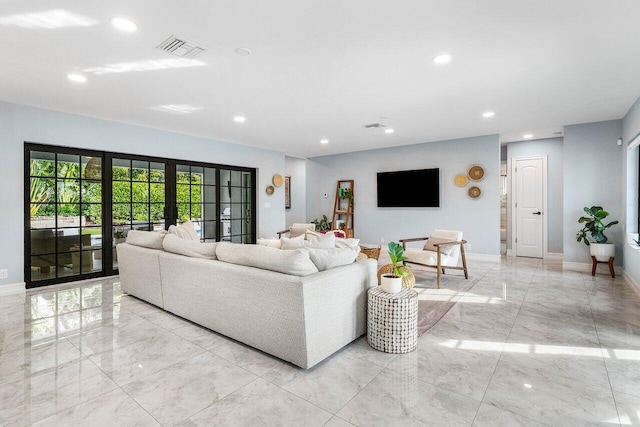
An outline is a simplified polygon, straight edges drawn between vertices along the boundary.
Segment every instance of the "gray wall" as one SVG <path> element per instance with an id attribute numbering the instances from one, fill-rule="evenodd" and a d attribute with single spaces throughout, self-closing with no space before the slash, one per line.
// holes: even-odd
<path id="1" fill-rule="evenodd" d="M 530 141 L 515 142 L 507 144 L 507 170 L 508 180 L 507 227 L 507 248 L 511 248 L 512 244 L 511 203 L 512 199 L 511 188 L 511 178 L 512 157 L 547 156 L 548 162 L 548 196 L 547 206 L 548 234 L 548 253 L 563 253 L 563 138 L 554 138 Z"/>
<path id="2" fill-rule="evenodd" d="M 627 146 L 640 132 L 640 97 L 624 117 L 623 122 L 623 163 L 626 167 L 623 171 L 623 206 L 626 207 L 626 214 L 624 223 L 626 233 L 638 233 L 638 189 L 638 176 L 639 148 L 628 151 Z M 640 249 L 624 244 L 624 266 L 625 274 L 633 280 L 636 284 L 640 285 Z"/>
<path id="3" fill-rule="evenodd" d="M 306 160 L 298 158 L 286 156 L 285 159 L 285 173 L 291 176 L 291 209 L 286 209 L 285 216 L 286 228 L 295 223 L 306 223 Z"/>
<path id="4" fill-rule="evenodd" d="M 2 205 L 0 212 L 0 268 L 9 268 L 9 277 L 0 281 L 0 285 L 23 282 L 23 238 L 23 141 L 110 151 L 243 166 L 258 168 L 258 236 L 269 236 L 285 227 L 284 192 L 279 190 L 272 196 L 267 196 L 263 188 L 271 182 L 272 176 L 285 170 L 285 161 L 283 153 L 131 125 L 0 102 L 0 146 L 2 150 L 2 165 L 0 169 L 0 198 Z"/>
<path id="5" fill-rule="evenodd" d="M 576 241 L 575 236 L 580 227 L 577 221 L 582 214 L 585 206 L 599 205 L 610 213 L 608 221 L 617 220 L 622 221 L 622 147 L 617 146 L 617 139 L 622 137 L 622 119 L 601 122 L 564 126 L 564 156 L 566 160 L 564 167 L 564 261 L 590 263 L 589 249 L 583 244 Z M 616 225 L 606 232 L 609 242 L 616 244 L 616 265 L 622 265 L 623 225 Z"/>
<path id="6" fill-rule="evenodd" d="M 499 191 L 500 148 L 498 135 L 476 137 L 329 156 L 312 158 L 307 160 L 307 218 L 311 219 L 332 213 L 337 179 L 354 179 L 355 236 L 364 243 L 377 244 L 382 237 L 386 243 L 391 240 L 428 235 L 435 229 L 462 230 L 471 247 L 471 252 L 486 254 L 499 255 L 499 224 L 500 216 Z M 437 208 L 377 208 L 376 172 L 405 170 L 440 167 L 441 206 Z M 484 194 L 478 199 L 470 199 L 467 195 L 468 184 L 465 188 L 456 187 L 453 181 L 456 174 L 465 173 L 472 164 L 480 164 L 485 168 L 486 176 L 478 185 Z M 327 193 L 328 197 L 324 198 L 322 193 Z"/>

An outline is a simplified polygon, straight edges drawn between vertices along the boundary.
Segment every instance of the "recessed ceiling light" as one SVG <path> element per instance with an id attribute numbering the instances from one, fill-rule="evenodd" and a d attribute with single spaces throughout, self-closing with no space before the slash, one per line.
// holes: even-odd
<path id="1" fill-rule="evenodd" d="M 85 76 L 78 74 L 68 74 L 67 77 L 70 80 L 76 82 L 83 83 L 87 81 L 87 79 Z"/>
<path id="2" fill-rule="evenodd" d="M 387 134 L 391 134 L 394 133 L 394 129 L 392 128 L 388 128 L 383 131 Z"/>
<path id="3" fill-rule="evenodd" d="M 112 18 L 110 22 L 116 28 L 122 31 L 129 32 L 133 32 L 137 30 L 137 26 L 133 21 L 123 18 L 122 18 L 116 17 L 118 18 Z"/>
<path id="4" fill-rule="evenodd" d="M 444 54 L 436 56 L 432 59 L 433 62 L 437 64 L 441 64 L 449 62 L 451 60 L 451 56 L 447 54 Z"/>
<path id="5" fill-rule="evenodd" d="M 322 139 L 321 138 L 320 143 L 324 144 L 328 144 L 329 142 L 329 140 L 327 139 Z"/>
<path id="6" fill-rule="evenodd" d="M 249 56 L 252 52 L 249 48 L 243 47 L 239 48 L 237 48 L 235 49 L 235 53 L 240 56 Z"/>
<path id="7" fill-rule="evenodd" d="M 533 134 L 524 134 L 523 137 L 524 138 L 528 139 L 533 137 Z"/>
<path id="8" fill-rule="evenodd" d="M 235 122 L 240 123 L 244 123 L 246 120 L 247 119 L 243 116 L 235 116 L 234 119 Z"/>
<path id="9" fill-rule="evenodd" d="M 489 111 L 484 113 L 483 112 L 482 117 L 487 118 L 489 118 L 494 117 L 495 113 L 491 111 Z"/>

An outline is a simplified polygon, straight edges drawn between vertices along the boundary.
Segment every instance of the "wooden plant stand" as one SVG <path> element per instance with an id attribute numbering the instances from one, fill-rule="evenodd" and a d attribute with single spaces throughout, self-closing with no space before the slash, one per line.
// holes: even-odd
<path id="1" fill-rule="evenodd" d="M 608 264 L 610 274 L 612 278 L 615 278 L 615 273 L 613 264 L 614 260 L 614 257 L 610 257 L 608 261 L 598 261 L 595 256 L 591 256 L 592 260 L 592 276 L 595 276 L 598 262 L 599 263 L 603 263 Z"/>

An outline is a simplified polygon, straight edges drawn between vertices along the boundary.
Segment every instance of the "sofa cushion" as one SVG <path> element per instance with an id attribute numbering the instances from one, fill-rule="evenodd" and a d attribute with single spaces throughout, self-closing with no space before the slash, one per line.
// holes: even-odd
<path id="1" fill-rule="evenodd" d="M 127 234 L 126 242 L 133 245 L 153 249 L 163 249 L 163 241 L 167 233 L 166 231 L 152 231 L 130 230 Z"/>
<path id="2" fill-rule="evenodd" d="M 317 236 L 313 235 L 307 236 L 307 247 L 311 248 L 326 249 L 336 248 L 336 239 L 334 233 L 323 234 Z"/>
<path id="3" fill-rule="evenodd" d="M 356 250 L 359 254 L 360 250 L 360 246 L 359 245 L 360 239 L 350 238 L 336 238 L 335 241 L 335 247 L 338 248 L 350 248 Z"/>
<path id="4" fill-rule="evenodd" d="M 437 252 L 437 247 L 433 245 L 437 244 L 449 242 L 453 241 L 453 239 L 438 237 L 430 236 L 426 242 L 422 250 Z M 449 256 L 454 248 L 453 246 L 444 246 L 440 248 L 440 252 L 445 255 Z"/>
<path id="5" fill-rule="evenodd" d="M 168 232 L 171 234 L 175 235 L 180 238 L 187 240 L 196 241 L 200 241 L 199 237 L 195 231 L 192 221 L 187 221 L 177 226 L 174 225 L 170 226 Z"/>
<path id="6" fill-rule="evenodd" d="M 247 244 L 238 244 L 227 242 L 221 242 L 217 244 L 216 253 L 218 260 L 235 264 L 259 268 L 296 276 L 306 276 L 319 271 L 309 257 L 309 252 L 307 249 L 283 250 L 267 246 Z"/>
<path id="7" fill-rule="evenodd" d="M 216 260 L 216 243 L 212 242 L 207 242 L 203 243 L 199 241 L 193 241 L 179 238 L 178 236 L 172 234 L 168 234 L 163 241 L 163 247 L 165 251 L 190 257 L 210 259 Z"/>
<path id="8" fill-rule="evenodd" d="M 309 255 L 311 260 L 315 265 L 319 271 L 328 270 L 337 267 L 350 264 L 354 262 L 357 256 L 356 250 L 349 248 L 333 248 L 329 249 L 309 248 Z"/>
<path id="9" fill-rule="evenodd" d="M 270 239 L 259 238 L 258 240 L 257 238 L 257 244 L 259 245 L 273 247 L 278 249 L 282 249 L 281 248 L 282 243 L 281 240 L 276 238 Z"/>
<path id="10" fill-rule="evenodd" d="M 281 249 L 289 250 L 293 249 L 297 249 L 305 247 L 305 234 L 301 234 L 294 238 L 283 237 L 280 239 L 281 243 Z"/>

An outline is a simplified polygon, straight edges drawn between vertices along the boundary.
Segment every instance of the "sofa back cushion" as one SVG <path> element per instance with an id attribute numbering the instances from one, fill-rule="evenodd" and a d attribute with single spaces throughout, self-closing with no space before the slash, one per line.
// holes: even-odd
<path id="1" fill-rule="evenodd" d="M 196 241 L 200 241 L 199 237 L 195 231 L 192 221 L 187 221 L 182 224 L 177 226 L 173 225 L 170 226 L 168 232 L 171 234 L 175 235 L 180 238 L 187 240 Z"/>
<path id="2" fill-rule="evenodd" d="M 195 241 L 182 239 L 177 236 L 172 234 L 168 234 L 163 241 L 163 247 L 165 251 L 190 257 L 210 259 L 214 260 L 217 259 L 216 254 L 216 247 L 217 243 L 211 242 L 207 242 L 203 243 L 199 241 Z"/>
<path id="3" fill-rule="evenodd" d="M 311 260 L 315 265 L 319 271 L 328 270 L 337 267 L 350 264 L 356 260 L 357 254 L 356 250 L 349 248 L 333 248 L 329 249 L 309 248 L 309 255 Z"/>
<path id="4" fill-rule="evenodd" d="M 270 239 L 262 238 L 258 238 L 256 243 L 259 245 L 273 247 L 278 249 L 282 249 L 281 248 L 282 243 L 280 239 L 274 238 Z"/>
<path id="5" fill-rule="evenodd" d="M 126 242 L 133 245 L 153 249 L 163 249 L 163 241 L 167 233 L 166 231 L 152 231 L 130 230 L 127 234 Z"/>
<path id="6" fill-rule="evenodd" d="M 309 239 L 305 241 L 305 236 L 304 234 L 294 238 L 287 238 L 285 237 L 281 238 L 281 249 L 287 250 L 303 248 L 318 248 L 329 249 L 335 247 L 336 238 L 333 234 L 319 235 L 305 235 Z"/>
<path id="7" fill-rule="evenodd" d="M 307 249 L 283 250 L 267 246 L 247 244 L 238 244 L 226 242 L 218 242 L 216 248 L 216 253 L 218 260 L 235 264 L 259 268 L 296 276 L 305 276 L 319 272 L 309 257 L 309 252 Z"/>

